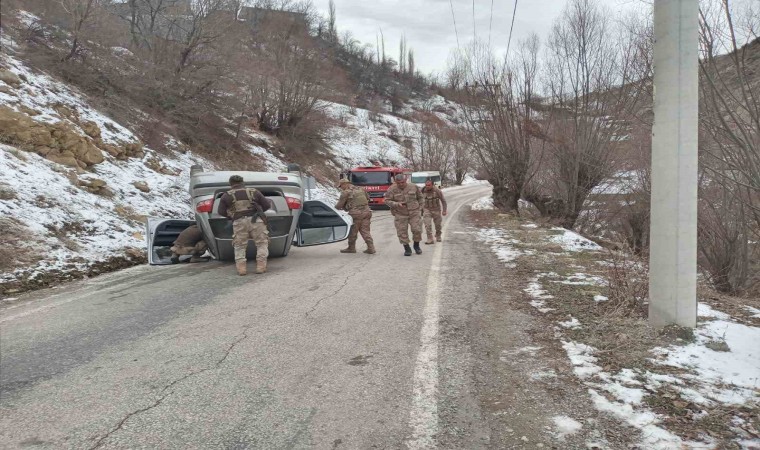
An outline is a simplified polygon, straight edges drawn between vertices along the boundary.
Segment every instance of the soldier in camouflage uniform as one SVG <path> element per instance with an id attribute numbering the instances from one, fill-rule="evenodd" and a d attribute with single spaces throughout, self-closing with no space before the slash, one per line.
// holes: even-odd
<path id="1" fill-rule="evenodd" d="M 205 261 L 201 256 L 207 251 L 208 246 L 204 239 L 203 234 L 197 225 L 192 225 L 180 233 L 170 249 L 172 253 L 171 262 L 174 264 L 179 263 L 179 257 L 182 255 L 192 255 L 189 262 L 194 263 Z"/>
<path id="2" fill-rule="evenodd" d="M 412 252 L 408 233 L 408 229 L 411 228 L 414 245 L 414 251 L 419 255 L 422 251 L 419 245 L 422 237 L 422 203 L 423 197 L 419 187 L 414 184 L 407 183 L 406 175 L 400 174 L 395 176 L 395 184 L 391 186 L 385 195 L 385 204 L 389 206 L 394 217 L 394 221 L 400 243 L 404 246 L 404 256 L 411 256 Z"/>
<path id="3" fill-rule="evenodd" d="M 425 187 L 422 188 L 423 202 L 423 220 L 427 237 L 425 244 L 434 244 L 436 241 L 441 242 L 442 238 L 442 216 L 447 216 L 447 203 L 441 190 L 433 184 L 432 180 L 428 178 L 425 183 Z M 435 239 L 434 241 L 433 226 L 435 224 Z"/>
<path id="4" fill-rule="evenodd" d="M 348 239 L 348 247 L 339 251 L 342 253 L 356 253 L 356 242 L 360 232 L 368 248 L 363 253 L 372 254 L 376 253 L 370 229 L 372 215 L 372 211 L 369 207 L 369 196 L 366 191 L 351 184 L 348 179 L 343 178 L 339 181 L 338 185 L 342 192 L 340 197 L 335 207 L 339 210 L 343 210 L 347 211 L 353 220 Z"/>
<path id="5" fill-rule="evenodd" d="M 264 212 L 271 208 L 271 203 L 261 192 L 253 188 L 245 187 L 242 176 L 234 175 L 230 177 L 231 190 L 224 194 L 220 201 L 219 214 L 233 220 L 233 242 L 236 267 L 239 275 L 246 275 L 247 271 L 246 262 L 246 252 L 249 239 L 253 240 L 256 246 L 257 274 L 265 273 L 267 269 L 267 260 L 269 253 L 269 234 L 266 216 Z"/>

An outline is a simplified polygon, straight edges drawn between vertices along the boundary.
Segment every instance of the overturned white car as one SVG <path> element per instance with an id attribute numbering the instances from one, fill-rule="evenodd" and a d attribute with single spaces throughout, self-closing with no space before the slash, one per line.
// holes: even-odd
<path id="1" fill-rule="evenodd" d="M 192 166 L 189 190 L 196 221 L 167 218 L 149 218 L 147 222 L 147 240 L 149 265 L 171 264 L 171 253 L 169 249 L 182 231 L 196 223 L 203 233 L 211 254 L 218 260 L 234 261 L 232 242 L 232 222 L 217 213 L 221 196 L 230 189 L 229 179 L 232 174 L 243 176 L 245 186 L 256 188 L 272 202 L 272 208 L 266 212 L 270 229 L 269 257 L 287 256 L 292 245 L 299 247 L 318 245 L 346 240 L 352 223 L 349 216 L 318 200 L 304 201 L 305 179 L 296 165 L 289 165 L 287 173 L 282 173 L 223 171 L 205 172 L 201 166 Z M 256 250 L 254 243 L 250 240 L 247 253 L 249 259 L 255 258 Z"/>

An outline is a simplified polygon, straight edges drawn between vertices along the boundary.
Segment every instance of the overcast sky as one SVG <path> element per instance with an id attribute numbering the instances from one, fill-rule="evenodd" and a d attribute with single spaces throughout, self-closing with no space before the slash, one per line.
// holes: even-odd
<path id="1" fill-rule="evenodd" d="M 402 33 L 406 35 L 409 48 L 413 48 L 418 66 L 423 73 L 443 73 L 450 50 L 457 47 L 457 37 L 454 30 L 450 0 L 335 0 L 337 16 L 337 26 L 340 34 L 349 29 L 361 42 L 375 45 L 377 32 L 382 28 L 386 42 L 386 53 L 398 60 L 398 43 Z M 460 45 L 464 48 L 476 33 L 479 38 L 488 42 L 489 28 L 492 46 L 502 54 L 506 48 L 515 0 L 493 0 L 493 22 L 491 30 L 491 0 L 475 0 L 475 13 L 473 22 L 473 0 L 452 0 Z M 534 32 L 544 39 L 553 21 L 561 12 L 568 0 L 518 0 L 517 11 L 512 40 L 512 45 Z M 642 6 L 642 0 L 602 0 L 615 15 Z M 313 0 L 314 5 L 326 17 L 329 0 Z"/>

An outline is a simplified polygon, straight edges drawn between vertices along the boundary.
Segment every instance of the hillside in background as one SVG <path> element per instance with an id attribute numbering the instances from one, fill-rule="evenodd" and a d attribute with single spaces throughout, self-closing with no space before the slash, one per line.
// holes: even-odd
<path id="1" fill-rule="evenodd" d="M 0 214 L 0 294 L 5 295 L 65 279 L 91 275 L 144 262 L 144 226 L 146 217 L 192 217 L 187 187 L 190 166 L 197 163 L 209 169 L 282 171 L 288 163 L 297 163 L 319 181 L 316 196 L 334 201 L 338 191 L 332 186 L 339 173 L 349 167 L 379 161 L 390 164 L 405 164 L 405 152 L 418 141 L 423 120 L 435 120 L 438 126 L 457 127 L 459 107 L 436 95 L 419 91 L 399 104 L 398 100 L 374 94 L 370 110 L 338 101 L 357 96 L 350 82 L 344 92 L 334 89 L 323 98 L 315 98 L 311 122 L 303 129 L 282 134 L 263 130 L 254 112 L 233 113 L 238 104 L 219 101 L 233 94 L 215 90 L 213 97 L 185 100 L 180 110 L 164 110 L 128 89 L 130 74 L 143 69 L 147 63 L 127 48 L 87 44 L 93 51 L 81 61 L 60 62 L 70 42 L 65 31 L 54 23 L 26 11 L 14 11 L 15 20 L 3 20 L 0 72 Z M 203 99 L 211 102 L 205 110 L 194 110 Z M 113 73 L 125 73 L 120 79 Z"/>

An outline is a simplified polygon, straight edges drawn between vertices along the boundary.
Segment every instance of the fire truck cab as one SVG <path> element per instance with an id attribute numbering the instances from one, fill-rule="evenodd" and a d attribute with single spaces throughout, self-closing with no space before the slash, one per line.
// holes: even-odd
<path id="1" fill-rule="evenodd" d="M 411 170 L 395 167 L 368 166 L 366 167 L 357 167 L 348 171 L 348 176 L 351 183 L 364 189 L 370 196 L 369 205 L 371 208 L 384 207 L 385 203 L 384 195 L 393 183 L 393 177 L 398 174 L 411 174 Z"/>

